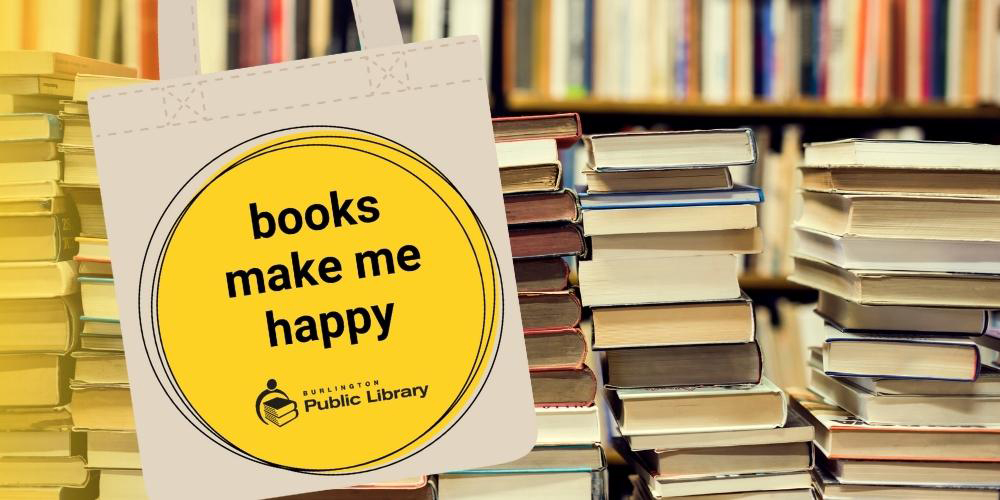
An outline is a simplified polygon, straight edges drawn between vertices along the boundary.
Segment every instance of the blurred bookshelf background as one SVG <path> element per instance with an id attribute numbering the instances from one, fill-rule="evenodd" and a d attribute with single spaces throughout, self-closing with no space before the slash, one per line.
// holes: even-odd
<path id="1" fill-rule="evenodd" d="M 750 126 L 756 131 L 760 159 L 755 167 L 733 171 L 733 181 L 763 186 L 766 198 L 760 224 L 765 232 L 765 251 L 747 260 L 741 282 L 756 301 L 769 309 L 777 326 L 784 302 L 812 302 L 816 293 L 785 280 L 790 269 L 791 225 L 796 213 L 796 169 L 804 143 L 848 137 L 869 137 L 1000 142 L 1000 0 L 395 0 L 405 42 L 416 42 L 457 35 L 478 35 L 482 41 L 494 116 L 570 111 L 580 112 L 584 133 Z M 202 71 L 209 72 L 359 50 L 359 44 L 349 0 L 198 0 Z M 95 57 L 139 68 L 139 77 L 157 79 L 156 0 L 0 0 L 0 49 L 41 49 Z M 581 144 L 563 153 L 569 184 L 586 157 Z"/>
<path id="2" fill-rule="evenodd" d="M 925 139 L 1000 143 L 1000 0 L 395 0 L 405 42 L 416 42 L 460 35 L 477 35 L 483 43 L 485 67 L 494 117 L 556 112 L 579 112 L 584 134 L 628 131 L 751 127 L 758 142 L 758 164 L 732 169 L 733 182 L 762 186 L 766 200 L 759 213 L 765 243 L 763 253 L 746 257 L 740 283 L 757 305 L 758 338 L 765 353 L 765 374 L 783 387 L 806 387 L 803 358 L 805 346 L 818 344 L 823 323 L 812 311 L 817 292 L 786 280 L 791 269 L 792 225 L 798 212 L 797 175 L 804 143 L 854 137 Z M 205 73 L 359 50 L 350 0 L 198 0 L 201 63 Z M 157 79 L 157 0 L 0 0 L 0 50 L 38 49 L 93 57 L 137 68 L 140 78 Z M 567 186 L 580 187 L 586 149 L 580 144 L 560 152 Z"/>

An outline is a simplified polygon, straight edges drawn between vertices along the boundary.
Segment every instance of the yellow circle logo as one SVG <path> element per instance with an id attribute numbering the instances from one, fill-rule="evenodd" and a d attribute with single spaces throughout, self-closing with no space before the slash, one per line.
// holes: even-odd
<path id="1" fill-rule="evenodd" d="M 276 132 L 245 144 L 206 177 L 192 179 L 186 196 L 177 196 L 158 226 L 144 264 L 143 277 L 152 276 L 145 301 L 143 339 L 159 381 L 176 406 L 202 433 L 233 452 L 261 463 L 306 473 L 351 474 L 384 467 L 420 451 L 450 428 L 468 409 L 488 376 L 498 345 L 502 318 L 501 283 L 491 243 L 473 211 L 453 185 L 424 158 L 385 138 L 357 130 L 329 127 L 310 127 Z"/>

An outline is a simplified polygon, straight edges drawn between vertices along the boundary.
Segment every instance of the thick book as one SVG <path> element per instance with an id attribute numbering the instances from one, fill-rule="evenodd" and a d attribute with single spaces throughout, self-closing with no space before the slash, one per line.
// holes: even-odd
<path id="1" fill-rule="evenodd" d="M 585 137 L 590 157 L 589 166 L 596 171 L 652 170 L 681 167 L 751 165 L 756 161 L 757 153 L 752 129 L 717 129 L 684 131 L 599 134 Z"/>
<path id="2" fill-rule="evenodd" d="M 760 228 L 754 228 L 707 231 L 591 235 L 591 254 L 594 259 L 608 259 L 727 254 L 759 254 L 763 249 L 763 233 Z"/>
<path id="3" fill-rule="evenodd" d="M 530 372 L 531 385 L 536 407 L 557 406 L 588 406 L 594 404 L 597 388 L 597 380 L 590 368 L 585 365 L 578 369 L 535 371 Z"/>
<path id="4" fill-rule="evenodd" d="M 806 257 L 831 263 L 839 267 L 849 269 L 874 270 L 893 269 L 913 271 L 967 273 L 993 273 L 1000 268 L 1000 242 L 869 237 L 848 235 L 837 235 L 803 227 L 795 228 L 797 243 L 796 251 Z M 900 252 L 899 248 L 905 248 L 906 252 Z"/>
<path id="5" fill-rule="evenodd" d="M 844 332 L 828 324 L 825 328 L 826 339 L 822 347 L 823 369 L 826 374 L 833 376 L 923 379 L 937 380 L 974 381 L 979 376 L 981 359 L 979 349 L 975 343 L 967 339 L 953 339 L 905 336 L 881 336 L 873 332 Z"/>
<path id="6" fill-rule="evenodd" d="M 820 452 L 816 458 L 820 467 L 840 483 L 861 485 L 870 484 L 939 487 L 952 487 L 973 486 L 977 487 L 1000 486 L 1000 463 L 978 462 L 899 461 L 878 461 L 847 459 L 828 460 Z"/>
<path id="7" fill-rule="evenodd" d="M 940 273 L 866 270 L 845 270 L 829 264 L 799 256 L 794 256 L 795 268 L 790 280 L 862 305 L 925 306 L 960 307 L 983 309 L 988 308 L 1000 308 L 1000 277 L 992 275 L 961 273 Z"/>
<path id="8" fill-rule="evenodd" d="M 104 216 L 103 203 L 99 189 L 94 178 L 94 185 L 64 185 L 64 189 L 68 192 L 76 206 L 80 219 L 80 235 L 85 237 L 98 238 L 107 238 L 107 231 Z"/>
<path id="9" fill-rule="evenodd" d="M 669 206 L 656 207 L 604 209 L 583 209 L 582 216 L 584 231 L 587 236 L 614 235 L 631 235 L 647 233 L 668 233 L 672 236 L 681 233 L 752 229 L 758 227 L 758 206 L 753 204 Z"/>
<path id="10" fill-rule="evenodd" d="M 69 457 L 6 457 L 0 458 L 0 487 L 42 487 L 51 486 L 84 487 L 91 480 L 91 476 L 96 474 L 86 469 L 86 464 L 84 458 L 79 456 Z"/>
<path id="11" fill-rule="evenodd" d="M 90 94 L 96 91 L 110 89 L 125 86 L 151 82 L 151 80 L 142 79 L 120 75 L 102 74 L 77 74 L 74 80 L 74 84 L 73 101 L 80 102 L 87 102 Z"/>
<path id="12" fill-rule="evenodd" d="M 512 166 L 500 168 L 500 177 L 502 192 L 506 194 L 546 191 L 554 191 L 560 188 L 562 183 L 562 167 L 559 162 L 533 165 Z"/>
<path id="13" fill-rule="evenodd" d="M 514 261 L 514 270 L 518 292 L 542 292 L 563 290 L 569 285 L 569 267 L 564 259 L 560 257 L 547 257 L 534 259 L 519 259 Z"/>
<path id="14" fill-rule="evenodd" d="M 519 293 L 518 297 L 521 313 L 522 324 L 525 331 L 542 330 L 549 330 L 563 328 L 573 328 L 578 324 L 581 318 L 582 310 L 580 301 L 572 290 L 565 290 L 552 292 L 529 292 Z"/>
<path id="15" fill-rule="evenodd" d="M 788 411 L 786 420 L 782 426 L 767 429 L 731 430 L 712 432 L 676 433 L 662 434 L 643 434 L 624 436 L 631 450 L 636 451 L 648 450 L 663 451 L 680 449 L 749 446 L 788 443 L 808 443 L 814 439 L 814 427 L 795 411 Z"/>
<path id="16" fill-rule="evenodd" d="M 106 469 L 141 469 L 141 465 L 137 439 L 135 432 L 123 431 L 104 431 L 92 430 L 87 432 L 86 452 L 88 467 Z"/>
<path id="17" fill-rule="evenodd" d="M 76 293 L 79 289 L 77 281 L 77 264 L 72 261 L 60 261 L 56 262 L 0 262 L 0 299 L 15 299 L 60 297 Z"/>
<path id="18" fill-rule="evenodd" d="M 527 472 L 546 473 L 592 471 L 598 471 L 607 468 L 607 463 L 602 447 L 597 444 L 581 445 L 536 446 L 524 456 L 512 461 L 469 470 L 451 472 L 454 474 L 468 474 L 473 475 L 482 474 L 523 473 Z"/>
<path id="19" fill-rule="evenodd" d="M 739 257 L 734 255 L 707 255 L 678 257 L 580 261 L 578 271 L 584 306 L 620 306 L 644 304 L 735 300 L 742 296 L 737 279 L 737 268 Z"/>
<path id="20" fill-rule="evenodd" d="M 975 381 L 961 381 L 889 378 L 881 377 L 842 377 L 847 381 L 875 395 L 903 395 L 977 396 L 1000 397 L 1000 368 L 986 365 L 981 365 L 979 375 Z"/>
<path id="21" fill-rule="evenodd" d="M 629 347 L 697 345 L 753 342 L 755 335 L 755 323 L 752 303 L 749 297 L 744 296 L 737 300 L 729 301 L 658 304 L 639 306 L 597 307 L 592 308 L 593 341 L 595 350 Z"/>
<path id="22" fill-rule="evenodd" d="M 760 204 L 764 201 L 763 191 L 757 187 L 742 185 L 736 185 L 730 190 L 713 190 L 691 191 L 631 193 L 585 193 L 580 195 L 581 207 L 585 210 L 612 210 L 616 209 L 672 207 Z"/>
<path id="23" fill-rule="evenodd" d="M 439 476 L 439 483 L 440 498 L 458 500 L 509 500 L 513 491 L 519 498 L 541 498 L 554 500 L 587 499 L 598 500 L 606 496 L 605 471 L 581 471 L 579 472 L 526 473 L 462 474 L 443 474 Z"/>
<path id="24" fill-rule="evenodd" d="M 6 95 L 0 94 L 0 113 L 4 114 L 15 113 L 44 113 L 55 114 L 59 112 L 60 106 L 58 98 L 48 96 L 28 95 Z"/>
<path id="25" fill-rule="evenodd" d="M 41 406 L 52 407 L 65 403 L 68 375 L 66 371 L 70 368 L 62 356 L 54 354 L 28 353 L 0 354 L 0 387 L 4 388 L 0 393 L 0 407 L 37 407 Z"/>
<path id="26" fill-rule="evenodd" d="M 847 331 L 873 330 L 884 332 L 899 331 L 899 332 L 965 335 L 982 335 L 989 326 L 990 312 L 983 309 L 975 309 L 951 307 L 869 306 L 856 303 L 825 292 L 819 292 L 819 300 L 816 304 L 816 313 L 842 330 Z"/>
<path id="27" fill-rule="evenodd" d="M 813 367 L 810 373 L 810 390 L 843 408 L 867 423 L 906 425 L 974 426 L 994 424 L 1000 408 L 1000 397 L 990 396 L 967 396 L 877 395 L 846 380 L 828 376 L 821 369 Z"/>
<path id="28" fill-rule="evenodd" d="M 712 477 L 693 479 L 672 479 L 653 475 L 642 467 L 638 467 L 639 474 L 646 479 L 647 485 L 654 498 L 666 498 L 708 495 L 736 494 L 749 491 L 767 491 L 798 490 L 810 488 L 812 484 L 812 477 L 809 471 L 803 471 L 763 474 L 756 474 L 724 475 Z"/>
<path id="29" fill-rule="evenodd" d="M 11 162 L 0 163 L 0 183 L 8 184 L 12 183 L 31 182 L 60 181 L 62 178 L 62 163 L 58 160 L 43 160 L 41 161 Z"/>
<path id="30" fill-rule="evenodd" d="M 510 194 L 503 197 L 508 225 L 542 223 L 575 222 L 579 217 L 579 211 L 576 193 L 565 189 L 560 191 L 537 193 Z"/>
<path id="31" fill-rule="evenodd" d="M 585 406 L 535 407 L 536 423 L 538 430 L 536 446 L 549 445 L 572 445 L 593 444 L 601 441 L 601 425 L 602 413 L 598 405 Z"/>
<path id="32" fill-rule="evenodd" d="M 57 116 L 51 114 L 37 113 L 29 113 L 25 114 L 0 114 L 0 141 L 5 142 L 32 141 L 58 141 L 62 138 L 63 132 L 62 123 Z"/>
<path id="33" fill-rule="evenodd" d="M 959 240 L 964 241 L 1000 241 L 1000 200 L 992 199 L 941 197 L 932 198 L 907 195 L 838 194 L 814 192 L 802 192 L 803 208 L 797 224 L 804 228 L 842 236 L 857 236 L 877 238 Z"/>
<path id="34" fill-rule="evenodd" d="M 579 328 L 557 328 L 544 330 L 528 330 L 524 331 L 525 339 L 525 345 L 528 362 L 529 370 L 536 371 L 570 369 L 581 369 L 589 351 L 586 340 Z"/>
<path id="35" fill-rule="evenodd" d="M 72 418 L 68 410 L 64 405 L 59 407 L 21 408 L 7 407 L 0 409 L 0 431 L 61 431 L 70 430 L 72 426 Z"/>
<path id="36" fill-rule="evenodd" d="M 129 77 L 136 77 L 136 70 L 126 66 L 81 56 L 38 50 L 16 50 L 14 51 L 0 51 L 0 75 L 44 75 L 51 76 L 55 75 L 70 76 L 82 73 L 102 74 Z"/>
<path id="37" fill-rule="evenodd" d="M 114 279 L 108 277 L 80 276 L 78 279 L 80 283 L 80 292 L 83 310 L 83 314 L 88 317 L 96 317 L 117 320 L 120 316 L 114 288 Z"/>
<path id="38" fill-rule="evenodd" d="M 892 169 L 860 167 L 801 167 L 802 179 L 801 188 L 805 190 L 844 194 L 877 193 L 887 194 L 896 193 L 925 196 L 994 197 L 1000 194 L 1000 181 L 992 169 L 956 169 L 896 168 Z"/>
<path id="39" fill-rule="evenodd" d="M 29 162 L 53 160 L 58 158 L 57 143 L 51 140 L 29 140 L 25 141 L 0 142 L 0 158 L 3 158 L 5 162 Z M 0 113 L 4 110 L 0 109 Z"/>
<path id="40" fill-rule="evenodd" d="M 604 370 L 608 386 L 615 388 L 638 388 L 754 384 L 761 380 L 762 362 L 760 350 L 755 341 L 737 344 L 717 344 L 662 347 L 635 347 L 608 349 L 605 353 L 606 365 Z"/>
<path id="41" fill-rule="evenodd" d="M 73 387 L 70 404 L 72 409 L 74 428 L 80 430 L 94 430 L 135 431 L 134 416 L 129 387 L 120 385 L 100 385 L 94 386 Z"/>
<path id="42" fill-rule="evenodd" d="M 823 166 L 903 168 L 971 169 L 1000 169 L 1000 146 L 961 142 L 868 139 L 847 139 L 837 141 L 808 144 L 805 149 L 803 164 L 809 166 Z"/>
<path id="43" fill-rule="evenodd" d="M 38 96 L 62 98 L 70 98 L 73 94 L 74 83 L 72 79 L 65 76 L 58 77 L 25 75 L 23 76 L 0 76 L 0 94 Z"/>
<path id="44" fill-rule="evenodd" d="M 501 172 L 506 168 L 525 166 L 559 164 L 559 157 L 555 139 L 535 139 L 531 140 L 496 143 L 496 147 L 498 162 Z"/>
<path id="45" fill-rule="evenodd" d="M 124 355 L 120 353 L 114 353 L 82 350 L 78 350 L 70 354 L 74 361 L 74 372 L 70 383 L 73 387 L 85 385 L 125 385 L 129 382 Z"/>
<path id="46" fill-rule="evenodd" d="M 76 253 L 77 246 L 74 237 L 77 233 L 78 229 L 73 217 L 62 214 L 52 215 L 16 216 L 0 217 L 0 261 L 55 261 L 64 260 Z"/>
<path id="47" fill-rule="evenodd" d="M 4 439 L 0 441 L 0 457 L 59 457 L 82 456 L 86 451 L 85 445 L 86 437 L 83 433 L 76 433 L 65 427 L 64 429 L 37 430 L 4 430 L 2 435 Z"/>
<path id="48" fill-rule="evenodd" d="M 639 457 L 648 470 L 659 479 L 692 479 L 744 474 L 793 472 L 809 470 L 812 465 L 812 455 L 811 444 L 807 442 L 791 442 L 770 444 L 689 448 L 654 451 L 650 450 L 639 452 Z"/>
<path id="49" fill-rule="evenodd" d="M 577 142 L 581 136 L 581 127 L 578 113 L 560 113 L 558 114 L 496 117 L 492 120 L 495 142 L 502 142 L 541 139 L 554 139 L 559 147 L 568 147 Z"/>
<path id="50" fill-rule="evenodd" d="M 512 254 L 515 259 L 572 255 L 583 255 L 587 249 L 580 227 L 574 224 L 562 224 L 560 225 L 519 226 L 508 229 Z"/>
<path id="51" fill-rule="evenodd" d="M 0 352 L 8 353 L 21 352 L 34 352 L 67 353 L 77 345 L 81 326 L 80 318 L 81 310 L 78 296 L 70 295 L 47 298 L 19 299 L 0 300 Z"/>
<path id="52" fill-rule="evenodd" d="M 588 169 L 584 170 L 588 193 L 644 192 L 707 190 L 727 190 L 734 187 L 729 167 L 691 167 L 689 168 L 675 168 L 670 170 L 604 171 L 600 172 Z"/>
<path id="53" fill-rule="evenodd" d="M 991 500 L 1000 497 L 1000 486 L 995 484 L 989 486 L 957 485 L 888 484 L 879 480 L 863 483 L 848 484 L 840 482 L 824 469 L 818 469 L 816 487 L 822 498 L 848 498 L 860 500 L 894 498 L 920 499 L 957 498 L 972 500 Z"/>
<path id="54" fill-rule="evenodd" d="M 616 389 L 608 392 L 610 403 L 623 435 L 683 433 L 775 428 L 783 425 L 787 416 L 787 397 L 783 391 L 764 376 L 758 385 L 668 388 L 658 389 Z"/>

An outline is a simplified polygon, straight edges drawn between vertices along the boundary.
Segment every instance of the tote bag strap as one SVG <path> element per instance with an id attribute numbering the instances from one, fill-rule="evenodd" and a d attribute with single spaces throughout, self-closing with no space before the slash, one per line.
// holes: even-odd
<path id="1" fill-rule="evenodd" d="M 160 78 L 167 79 L 200 74 L 200 64 L 196 6 L 197 0 L 158 0 L 158 35 Z M 362 48 L 368 49 L 403 44 L 399 23 L 392 0 L 352 0 L 356 23 Z"/>

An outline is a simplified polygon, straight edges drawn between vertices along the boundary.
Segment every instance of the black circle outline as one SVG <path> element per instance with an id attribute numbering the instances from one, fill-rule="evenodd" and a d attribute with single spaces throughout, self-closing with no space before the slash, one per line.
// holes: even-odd
<path id="1" fill-rule="evenodd" d="M 248 459 L 255 462 L 287 470 L 314 475 L 349 475 L 378 470 L 392 465 L 418 454 L 441 438 L 464 417 L 478 398 L 489 379 L 492 373 L 502 340 L 505 302 L 504 297 L 504 285 L 502 277 L 497 271 L 496 264 L 498 263 L 492 241 L 478 216 L 460 190 L 432 164 L 420 155 L 399 143 L 381 135 L 360 129 L 350 127 L 323 125 L 306 125 L 279 129 L 258 135 L 239 143 L 216 156 L 193 174 L 172 197 L 158 219 L 147 244 L 140 268 L 140 273 L 137 302 L 140 313 L 139 327 L 144 348 L 154 376 L 171 403 L 186 420 L 200 433 L 227 451 Z M 422 446 L 403 457 L 374 468 L 344 473 L 338 473 L 327 470 L 312 470 L 289 467 L 259 459 L 234 446 L 234 450 L 215 440 L 189 418 L 173 399 L 170 393 L 164 385 L 153 361 L 149 356 L 149 347 L 147 343 L 142 319 L 143 293 L 142 283 L 145 275 L 141 270 L 146 269 L 146 265 L 154 240 L 163 221 L 171 207 L 175 205 L 177 199 L 193 180 L 200 175 L 203 171 L 221 158 L 234 150 L 264 137 L 288 131 L 296 131 L 301 129 L 338 130 L 345 130 L 363 133 L 380 138 L 402 149 L 398 150 L 388 145 L 355 137 L 343 137 L 349 139 L 366 141 L 389 149 L 418 161 L 435 173 L 459 195 L 465 203 L 468 210 L 476 221 L 480 231 L 487 245 L 491 273 L 495 278 L 494 288 L 496 292 L 494 302 L 494 314 L 492 315 L 490 332 L 494 330 L 492 327 L 497 317 L 495 306 L 499 305 L 499 324 L 496 329 L 497 339 L 489 360 L 489 367 L 483 376 L 481 383 L 462 411 L 439 435 Z M 154 271 L 152 290 L 156 292 L 159 273 L 158 271 Z M 238 164 L 250 159 L 252 159 L 253 154 L 239 160 Z M 427 431 L 421 435 L 400 449 L 404 448 L 424 435 Z M 151 323 L 155 326 L 156 322 L 151 314 Z M 440 419 L 430 427 L 432 428 L 437 425 Z M 228 443 L 223 437 L 217 436 L 221 440 Z M 479 365 L 486 360 L 484 356 Z M 474 367 L 473 372 L 480 371 Z M 460 225 L 465 232 L 465 226 Z M 168 241 L 164 241 L 165 248 Z M 391 163 L 396 163 L 383 158 Z M 268 148 L 276 146 L 272 144 Z M 376 461 L 385 457 L 379 457 Z M 356 467 L 363 464 L 349 467 Z"/>
<path id="2" fill-rule="evenodd" d="M 157 269 L 161 271 L 167 248 L 177 227 L 190 207 L 198 197 L 212 182 L 233 169 L 249 161 L 271 153 L 298 147 L 331 147 L 350 150 L 375 156 L 402 169 L 413 176 L 433 192 L 452 214 L 457 217 L 436 191 L 405 167 L 374 153 L 348 146 L 325 144 L 305 144 L 293 146 L 275 147 L 280 144 L 315 139 L 347 139 L 365 142 L 385 147 L 397 153 L 401 152 L 383 144 L 365 139 L 346 136 L 311 136 L 298 138 L 274 144 L 251 154 L 234 163 L 218 174 L 209 182 L 201 188 L 184 209 L 171 229 L 157 263 Z M 331 471 L 362 466 L 389 456 L 408 446 L 425 435 L 450 413 L 467 391 L 472 379 L 484 360 L 486 354 L 483 350 L 483 338 L 481 334 L 480 341 L 472 367 L 457 397 L 439 418 L 424 432 L 405 445 L 380 457 L 356 465 L 327 469 L 301 469 L 312 471 Z M 162 341 L 158 335 L 153 337 L 156 342 L 158 354 L 167 367 L 166 374 L 172 386 L 178 392 L 183 404 L 213 435 L 239 451 L 249 456 L 254 456 L 240 448 L 217 432 L 197 411 L 190 403 L 186 395 L 174 378 L 172 369 L 161 345 Z M 154 294 L 157 298 L 154 315 L 158 317 L 158 286 L 154 286 Z M 484 297 L 484 311 L 483 326 L 486 324 L 486 306 Z M 468 231 L 459 223 L 460 228 L 469 240 Z M 477 258 L 476 262 L 482 282 L 482 270 Z M 158 333 L 158 321 L 153 326 Z M 476 249 L 472 247 L 473 255 L 477 254 Z M 155 281 L 159 281 L 158 273 Z M 486 338 L 492 337 L 491 332 Z M 492 320 L 489 328 L 492 329 Z"/>

